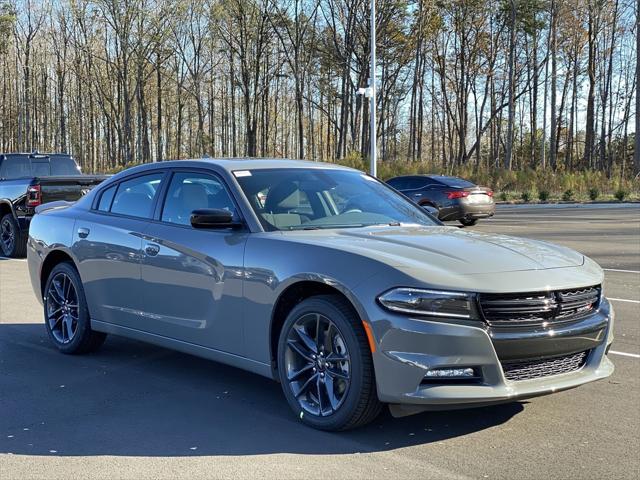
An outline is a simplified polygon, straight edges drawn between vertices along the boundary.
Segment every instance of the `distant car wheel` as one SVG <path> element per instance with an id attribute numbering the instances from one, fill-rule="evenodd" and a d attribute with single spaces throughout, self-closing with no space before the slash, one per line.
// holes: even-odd
<path id="1" fill-rule="evenodd" d="M 459 221 L 463 226 L 467 227 L 476 225 L 478 221 L 478 219 L 463 219 L 465 218 L 459 220 Z"/>
<path id="2" fill-rule="evenodd" d="M 55 266 L 51 272 L 46 283 L 44 293 L 44 308 L 45 322 L 48 335 L 57 348 L 64 354 L 80 354 L 97 350 L 104 342 L 106 334 L 91 330 L 90 319 L 83 287 L 79 276 L 75 268 L 70 263 L 64 262 Z"/>
<path id="3" fill-rule="evenodd" d="M 12 214 L 9 213 L 3 216 L 0 220 L 0 248 L 4 256 L 9 257 L 24 257 L 26 254 L 26 239 L 24 234 L 20 229 Z"/>
<path id="4" fill-rule="evenodd" d="M 360 320 L 346 300 L 336 295 L 325 295 L 310 298 L 301 302 L 288 315 L 279 338 L 278 355 L 278 371 L 284 394 L 289 404 L 299 418 L 306 424 L 318 429 L 332 431 L 345 430 L 362 426 L 374 420 L 380 412 L 382 406 L 377 397 L 372 359 L 366 336 Z"/>

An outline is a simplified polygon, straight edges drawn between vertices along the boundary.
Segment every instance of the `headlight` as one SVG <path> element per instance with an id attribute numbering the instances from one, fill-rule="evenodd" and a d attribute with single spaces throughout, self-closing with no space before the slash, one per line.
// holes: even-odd
<path id="1" fill-rule="evenodd" d="M 442 291 L 407 288 L 396 288 L 386 292 L 378 297 L 378 301 L 386 308 L 392 311 L 404 313 L 442 317 L 462 318 L 468 319 L 473 317 L 473 296 L 467 293 Z"/>

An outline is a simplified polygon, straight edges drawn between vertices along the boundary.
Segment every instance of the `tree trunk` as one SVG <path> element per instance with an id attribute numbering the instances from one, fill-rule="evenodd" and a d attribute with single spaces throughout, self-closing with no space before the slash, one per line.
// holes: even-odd
<path id="1" fill-rule="evenodd" d="M 583 159 L 584 163 L 587 168 L 593 168 L 593 154 L 595 138 L 594 120 L 595 114 L 595 105 L 596 45 L 598 29 L 597 22 L 597 14 L 595 10 L 594 0 L 589 0 L 588 7 L 588 61 L 587 70 L 589 86 L 588 85 L 585 136 L 585 145 Z"/>
<path id="2" fill-rule="evenodd" d="M 510 0 L 510 20 L 509 59 L 508 86 L 509 98 L 508 113 L 507 136 L 505 154 L 505 160 L 504 167 L 509 170 L 512 168 L 513 156 L 514 125 L 515 119 L 515 54 L 516 32 L 516 5 L 515 0 Z"/>

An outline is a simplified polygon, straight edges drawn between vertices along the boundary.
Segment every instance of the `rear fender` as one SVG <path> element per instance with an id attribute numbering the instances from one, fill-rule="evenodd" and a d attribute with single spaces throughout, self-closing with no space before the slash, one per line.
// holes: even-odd
<path id="1" fill-rule="evenodd" d="M 38 214 L 44 212 L 48 210 L 59 208 L 65 208 L 71 206 L 76 202 L 72 202 L 63 200 L 58 201 L 50 202 L 40 205 L 35 208 L 35 213 Z"/>

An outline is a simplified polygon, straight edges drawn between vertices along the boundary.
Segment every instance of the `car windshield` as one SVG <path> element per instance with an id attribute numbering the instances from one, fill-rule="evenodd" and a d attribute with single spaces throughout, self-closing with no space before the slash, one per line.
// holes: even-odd
<path id="1" fill-rule="evenodd" d="M 374 178 L 357 171 L 312 168 L 306 169 L 263 169 L 238 171 L 234 173 L 243 191 L 266 230 L 297 230 L 331 228 L 352 228 L 375 225 L 417 224 L 431 226 L 438 223 L 420 208 Z"/>
<path id="2" fill-rule="evenodd" d="M 474 187 L 475 184 L 463 179 L 457 177 L 445 176 L 439 176 L 435 178 L 438 182 L 445 184 L 447 186 L 456 188 L 465 188 Z"/>

